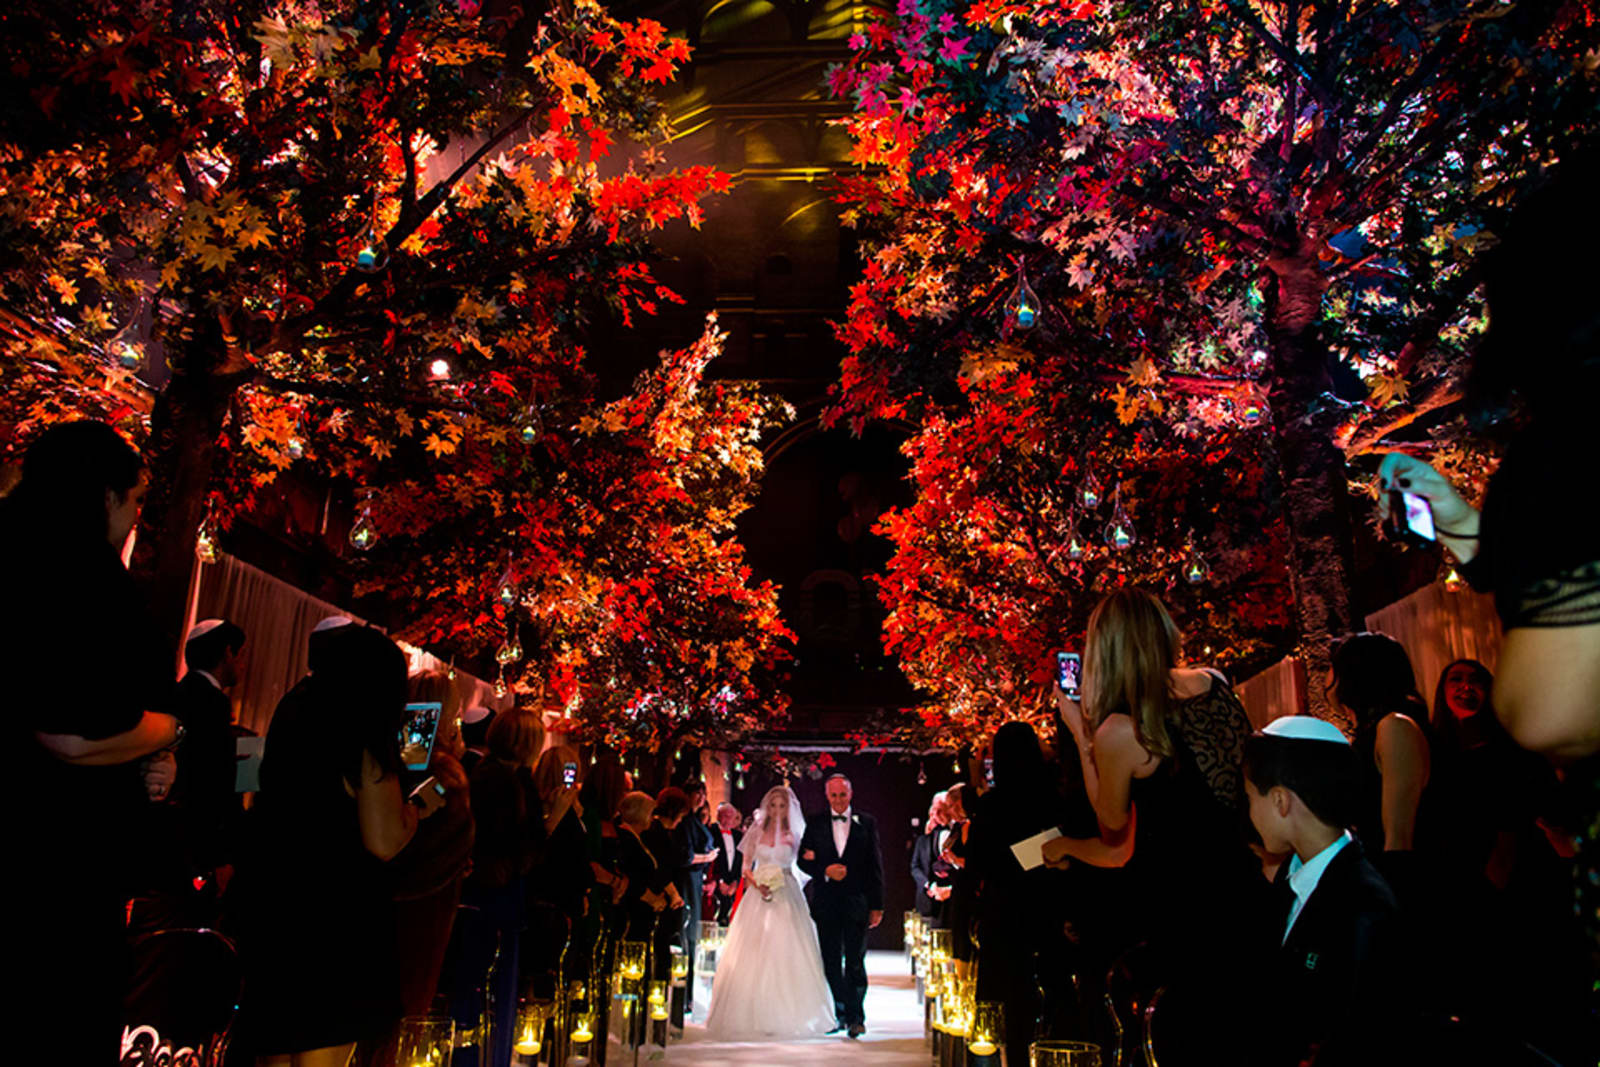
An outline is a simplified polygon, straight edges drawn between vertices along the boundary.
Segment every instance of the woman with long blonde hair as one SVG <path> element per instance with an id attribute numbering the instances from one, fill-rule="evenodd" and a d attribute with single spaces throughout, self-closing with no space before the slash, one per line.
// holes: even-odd
<path id="1" fill-rule="evenodd" d="M 1252 730 L 1243 708 L 1221 672 L 1182 666 L 1181 634 L 1161 600 L 1147 591 L 1128 588 L 1109 593 L 1091 614 L 1086 635 L 1082 706 L 1057 691 L 1058 709 L 1078 751 L 1087 795 L 1098 819 L 1099 835 L 1088 839 L 1060 838 L 1046 846 L 1046 859 L 1059 865 L 1075 860 L 1096 866 L 1128 869 L 1132 941 L 1171 935 L 1180 940 L 1216 923 L 1254 888 L 1264 888 L 1244 839 L 1245 804 L 1241 766 L 1243 743 Z"/>

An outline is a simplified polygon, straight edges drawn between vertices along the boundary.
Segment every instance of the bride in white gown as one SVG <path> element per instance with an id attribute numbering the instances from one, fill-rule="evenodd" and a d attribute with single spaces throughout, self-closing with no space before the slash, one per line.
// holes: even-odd
<path id="1" fill-rule="evenodd" d="M 709 1036 L 722 1040 L 799 1037 L 827 1033 L 835 1027 L 832 996 L 824 974 L 816 931 L 801 890 L 803 884 L 796 863 L 798 845 L 804 835 L 804 820 L 794 793 L 783 785 L 768 791 L 753 824 L 740 843 L 745 879 L 750 883 L 732 921 L 716 971 L 706 1028 Z"/>

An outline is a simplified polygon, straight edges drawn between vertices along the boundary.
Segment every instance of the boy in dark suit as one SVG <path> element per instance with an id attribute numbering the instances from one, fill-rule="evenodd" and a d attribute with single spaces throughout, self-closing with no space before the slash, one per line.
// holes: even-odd
<path id="1" fill-rule="evenodd" d="M 1279 869 L 1274 885 L 1281 911 L 1272 916 L 1265 980 L 1266 1020 L 1258 1063 L 1295 1065 L 1315 1055 L 1317 1064 L 1370 1062 L 1386 1048 L 1384 1037 L 1399 1002 L 1397 976 L 1398 909 L 1393 893 L 1348 830 L 1360 792 L 1359 763 L 1347 738 L 1332 724 L 1306 715 L 1279 718 L 1247 740 L 1244 750 L 1245 785 L 1251 819 L 1268 851 L 1293 854 Z"/>
<path id="2" fill-rule="evenodd" d="M 813 879 L 811 910 L 817 929 L 825 973 L 834 998 L 838 1029 L 846 1029 L 853 1040 L 864 1032 L 864 1002 L 868 983 L 865 961 L 867 931 L 881 923 L 883 912 L 883 885 L 882 864 L 875 819 L 851 809 L 852 787 L 847 777 L 837 773 L 828 779 L 825 789 L 830 809 L 826 816 L 809 818 L 800 847 L 799 867 Z"/>

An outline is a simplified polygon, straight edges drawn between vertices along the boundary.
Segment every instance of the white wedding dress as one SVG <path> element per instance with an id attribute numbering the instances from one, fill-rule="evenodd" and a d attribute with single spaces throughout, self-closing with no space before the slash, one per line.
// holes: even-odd
<path id="1" fill-rule="evenodd" d="M 790 843 L 754 846 L 755 869 L 776 868 L 784 875 L 767 902 L 753 884 L 747 888 L 732 921 L 716 970 L 706 1031 L 717 1040 L 747 1040 L 800 1037 L 827 1033 L 835 1024 L 832 996 L 824 974 L 816 931 L 796 876 L 794 848 Z"/>

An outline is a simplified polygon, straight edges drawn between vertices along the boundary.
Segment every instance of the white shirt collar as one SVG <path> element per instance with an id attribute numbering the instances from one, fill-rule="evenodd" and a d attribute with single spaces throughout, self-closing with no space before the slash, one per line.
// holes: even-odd
<path id="1" fill-rule="evenodd" d="M 190 672 L 199 675 L 221 692 L 223 688 L 218 680 L 214 675 L 207 671 L 202 669 L 195 669 Z"/>
<path id="2" fill-rule="evenodd" d="M 1348 830 L 1318 853 L 1310 860 L 1302 863 L 1298 855 L 1292 856 L 1290 860 L 1288 883 L 1295 897 L 1284 933 L 1285 942 L 1308 898 L 1313 894 L 1326 870 L 1338 853 L 1354 839 Z"/>
<path id="3" fill-rule="evenodd" d="M 847 820 L 852 819 L 852 809 L 848 807 L 842 814 L 842 817 Z M 837 817 L 839 813 L 834 813 L 830 807 L 829 812 L 830 823 Z"/>

